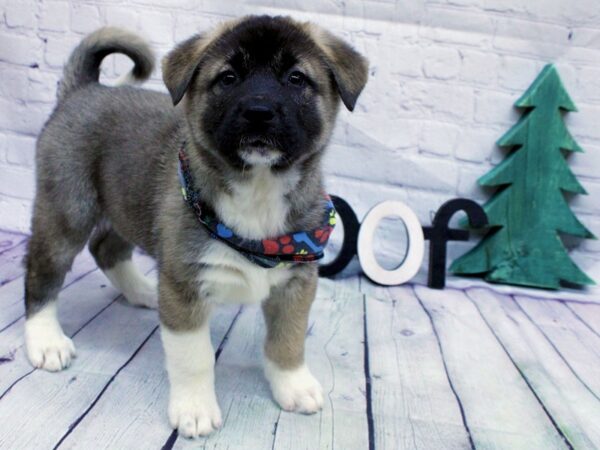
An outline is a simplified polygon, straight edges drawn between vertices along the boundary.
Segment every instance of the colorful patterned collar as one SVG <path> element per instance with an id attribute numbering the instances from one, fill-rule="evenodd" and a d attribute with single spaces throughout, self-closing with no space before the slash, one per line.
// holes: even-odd
<path id="1" fill-rule="evenodd" d="M 306 231 L 299 231 L 272 238 L 260 240 L 245 239 L 234 234 L 234 232 L 219 220 L 209 206 L 201 201 L 198 191 L 194 187 L 193 178 L 189 166 L 189 160 L 184 150 L 185 142 L 179 152 L 179 160 L 178 173 L 183 197 L 193 211 L 197 219 L 206 229 L 212 237 L 224 243 L 241 254 L 252 262 L 264 268 L 270 268 L 317 261 L 324 256 L 323 252 L 336 222 L 336 212 L 330 197 L 325 194 L 323 222 L 319 227 Z"/>

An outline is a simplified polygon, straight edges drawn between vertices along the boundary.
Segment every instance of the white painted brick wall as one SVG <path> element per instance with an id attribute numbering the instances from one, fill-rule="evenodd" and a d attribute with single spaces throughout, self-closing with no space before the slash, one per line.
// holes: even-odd
<path id="1" fill-rule="evenodd" d="M 0 228 L 28 231 L 34 184 L 34 146 L 36 137 L 52 109 L 62 64 L 82 36 L 102 25 L 118 25 L 137 30 L 151 42 L 160 58 L 176 43 L 227 18 L 250 13 L 286 14 L 315 21 L 347 39 L 370 58 L 371 78 L 354 114 L 343 113 L 326 160 L 330 191 L 344 196 L 354 207 L 361 218 L 374 203 L 387 199 L 401 199 L 413 207 L 424 224 L 443 201 L 462 195 L 483 201 L 489 195 L 475 184 L 476 179 L 504 157 L 494 143 L 520 116 L 511 106 L 547 62 L 555 62 L 580 112 L 566 118 L 570 130 L 587 152 L 570 157 L 571 166 L 591 195 L 574 199 L 572 205 L 581 220 L 600 236 L 600 33 L 600 2 L 594 0 L 563 1 L 559 0 L 381 0 L 330 2 L 319 0 L 249 0 L 242 2 L 218 0 L 140 0 L 54 1 L 0 0 Z M 125 57 L 109 57 L 103 67 L 103 77 L 109 83 L 131 66 Z M 600 244 L 591 240 L 578 248 L 576 258 L 600 258 Z M 165 90 L 157 71 L 147 85 L 154 89 Z M 453 245 L 450 254 L 455 254 L 459 245 Z"/>

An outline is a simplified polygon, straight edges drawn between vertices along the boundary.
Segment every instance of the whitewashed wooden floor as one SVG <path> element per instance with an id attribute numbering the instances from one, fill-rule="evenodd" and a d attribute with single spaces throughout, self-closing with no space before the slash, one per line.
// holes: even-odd
<path id="1" fill-rule="evenodd" d="M 307 340 L 308 362 L 325 388 L 325 407 L 319 415 L 304 416 L 281 412 L 271 399 L 259 365 L 264 327 L 257 307 L 223 309 L 214 317 L 212 335 L 216 350 L 217 390 L 224 416 L 223 429 L 207 439 L 191 441 L 179 437 L 166 425 L 167 385 L 155 311 L 134 308 L 122 300 L 86 253 L 79 256 L 59 297 L 61 322 L 78 347 L 78 357 L 67 371 L 53 374 L 30 368 L 23 349 L 23 237 L 0 233 L 0 448 L 13 450 L 58 448 L 101 449 L 219 448 L 242 449 L 544 449 L 600 449 L 600 305 L 504 295 L 485 288 L 436 291 L 418 286 L 379 288 L 357 277 L 339 281 L 322 280 L 312 313 Z M 150 272 L 154 263 L 144 256 L 137 259 L 145 271 Z"/>

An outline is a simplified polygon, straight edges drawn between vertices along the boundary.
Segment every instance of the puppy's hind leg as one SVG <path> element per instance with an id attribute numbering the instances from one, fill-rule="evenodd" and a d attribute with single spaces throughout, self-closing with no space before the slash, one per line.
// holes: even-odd
<path id="1" fill-rule="evenodd" d="M 26 258 L 25 299 L 26 312 L 25 335 L 27 354 L 33 366 L 50 371 L 58 371 L 69 366 L 72 359 L 75 355 L 75 348 L 70 338 L 65 335 L 57 318 L 56 298 L 65 278 L 66 272 L 70 269 L 74 258 L 84 246 L 92 226 L 86 218 L 75 223 L 57 211 L 45 210 L 45 201 L 38 201 L 34 215 L 31 237 Z"/>
<path id="2" fill-rule="evenodd" d="M 140 272 L 131 259 L 134 245 L 124 239 L 107 223 L 103 221 L 94 231 L 90 240 L 89 247 L 99 267 L 111 282 L 127 299 L 132 304 L 149 308 L 156 309 L 158 304 L 157 283 Z"/>

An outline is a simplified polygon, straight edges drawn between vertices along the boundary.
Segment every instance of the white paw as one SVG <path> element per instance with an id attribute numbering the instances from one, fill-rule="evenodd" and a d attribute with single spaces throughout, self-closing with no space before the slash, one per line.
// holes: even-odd
<path id="1" fill-rule="evenodd" d="M 25 327 L 25 337 L 27 353 L 29 360 L 34 367 L 54 372 L 59 371 L 69 366 L 76 353 L 74 345 L 71 339 L 64 334 L 56 318 L 56 306 L 53 302 L 31 317 L 26 320 Z"/>
<path id="2" fill-rule="evenodd" d="M 144 286 L 144 289 L 139 289 L 135 291 L 131 292 L 124 292 L 123 294 L 131 304 L 148 308 L 153 309 L 158 309 L 158 302 L 157 283 L 153 280 L 147 280 L 148 284 Z"/>
<path id="3" fill-rule="evenodd" d="M 72 358 L 76 356 L 75 348 L 72 340 L 63 334 L 62 336 L 58 336 L 51 339 L 40 340 L 36 338 L 32 339 L 26 336 L 27 348 L 27 354 L 32 365 L 38 368 L 53 372 L 59 371 L 70 366 Z"/>
<path id="4" fill-rule="evenodd" d="M 104 270 L 105 275 L 109 278 L 114 287 L 121 291 L 128 301 L 132 304 L 149 308 L 154 309 L 158 308 L 158 299 L 157 284 L 156 280 L 147 277 L 138 270 L 131 260 L 128 260 L 119 262 L 109 269 Z"/>
<path id="5" fill-rule="evenodd" d="M 206 436 L 222 426 L 221 412 L 213 389 L 209 389 L 213 392 L 203 392 L 199 394 L 193 394 L 189 392 L 184 392 L 177 394 L 171 394 L 168 412 L 170 423 L 172 427 L 177 429 L 179 434 L 188 438 L 194 438 L 200 436 Z"/>
<path id="6" fill-rule="evenodd" d="M 322 409 L 323 401 L 322 388 L 320 384 L 305 365 L 293 370 L 284 370 L 279 368 L 272 362 L 265 360 L 265 374 L 270 384 L 273 396 L 282 409 L 307 414 L 315 413 Z"/>

